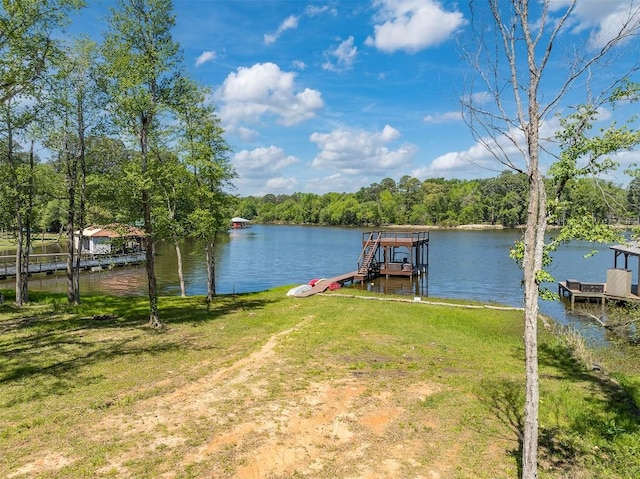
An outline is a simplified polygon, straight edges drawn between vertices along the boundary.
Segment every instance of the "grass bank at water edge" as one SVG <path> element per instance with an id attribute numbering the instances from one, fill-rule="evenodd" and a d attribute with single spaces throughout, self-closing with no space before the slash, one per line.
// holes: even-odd
<path id="1" fill-rule="evenodd" d="M 18 478 L 159 478 L 363 478 L 367 477 L 516 478 L 519 472 L 519 431 L 522 427 L 523 380 L 522 313 L 407 302 L 370 301 L 334 293 L 302 299 L 286 297 L 287 287 L 260 293 L 218 297 L 209 307 L 203 297 L 160 298 L 161 319 L 168 325 L 161 333 L 146 327 L 147 305 L 144 299 L 87 295 L 80 307 L 68 307 L 63 296 L 33 294 L 34 302 L 22 309 L 11 305 L 11 291 L 3 291 L 8 300 L 0 309 L 0 476 Z M 602 351 L 590 351 L 592 358 L 604 365 L 608 375 L 591 370 L 572 358 L 565 339 L 542 330 L 540 340 L 541 397 L 540 414 L 540 478 L 640 478 L 640 438 L 638 408 L 640 401 L 640 363 Z"/>

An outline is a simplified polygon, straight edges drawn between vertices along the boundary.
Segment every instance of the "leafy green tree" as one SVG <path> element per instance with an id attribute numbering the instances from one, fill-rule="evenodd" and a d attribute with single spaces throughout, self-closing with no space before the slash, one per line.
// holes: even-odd
<path id="1" fill-rule="evenodd" d="M 171 31 L 175 24 L 175 18 L 170 0 L 118 0 L 116 7 L 112 8 L 108 22 L 109 26 L 102 49 L 104 74 L 103 79 L 105 88 L 110 100 L 107 106 L 113 120 L 121 132 L 137 143 L 139 164 L 139 171 L 133 171 L 135 182 L 140 188 L 140 198 L 145 235 L 146 265 L 150 309 L 149 324 L 157 328 L 162 326 L 159 316 L 157 282 L 155 271 L 152 190 L 157 165 L 150 151 L 152 145 L 161 143 L 161 122 L 170 120 L 167 116 L 179 90 L 177 86 L 181 73 L 182 55 L 178 45 L 172 38 Z"/>
<path id="2" fill-rule="evenodd" d="M 508 170 L 501 173 L 498 177 L 489 179 L 482 181 L 480 189 L 487 219 L 492 224 L 501 224 L 505 226 L 514 226 L 523 223 L 525 219 L 527 191 L 527 180 L 525 175 L 517 173 Z"/>
<path id="3" fill-rule="evenodd" d="M 153 150 L 158 165 L 161 165 L 156 174 L 155 179 L 159 197 L 154 203 L 153 213 L 156 238 L 169 240 L 173 242 L 176 253 L 178 278 L 182 297 L 186 297 L 186 292 L 183 267 L 181 242 L 188 236 L 188 227 L 187 222 L 188 216 L 195 206 L 195 200 L 192 193 L 196 185 L 187 167 L 173 152 Z"/>
<path id="4" fill-rule="evenodd" d="M 176 108 L 183 133 L 180 143 L 184 163 L 193 174 L 191 195 L 194 201 L 186 220 L 189 227 L 189 233 L 204 245 L 205 258 L 207 267 L 207 301 L 212 301 L 216 293 L 215 274 L 215 236 L 228 229 L 231 212 L 235 204 L 235 199 L 228 193 L 232 179 L 236 176 L 228 157 L 230 148 L 224 138 L 224 132 L 213 106 L 207 103 L 205 96 L 206 91 L 189 82 L 183 81 L 181 85 L 182 94 Z"/>
<path id="5" fill-rule="evenodd" d="M 75 42 L 64 56 L 60 55 L 56 60 L 56 72 L 48 77 L 47 94 L 44 99 L 46 124 L 43 128 L 45 133 L 47 146 L 56 153 L 66 182 L 67 215 L 66 220 L 67 242 L 67 301 L 72 304 L 80 304 L 80 257 L 83 231 L 85 225 L 87 136 L 98 124 L 103 100 L 95 83 L 97 58 L 97 46 L 87 38 Z M 74 241 L 76 228 L 80 234 Z"/>
<path id="6" fill-rule="evenodd" d="M 136 179 L 139 174 L 139 166 L 135 159 L 136 152 L 128 149 L 122 140 L 102 135 L 94 135 L 87 138 L 87 154 L 86 195 L 87 199 L 86 214 L 86 224 L 106 225 L 112 223 L 136 223 L 140 218 L 140 192 Z"/>
<path id="7" fill-rule="evenodd" d="M 627 191 L 627 200 L 629 212 L 633 215 L 635 221 L 638 222 L 640 221 L 640 177 L 635 176 L 630 182 Z"/>
<path id="8" fill-rule="evenodd" d="M 397 215 L 398 205 L 397 199 L 391 190 L 386 189 L 381 192 L 378 202 L 379 206 L 379 214 L 382 224 L 395 224 Z"/>
<path id="9" fill-rule="evenodd" d="M 381 181 L 380 186 L 381 190 L 386 190 L 392 193 L 396 193 L 397 191 L 397 185 L 395 181 L 391 178 L 386 177 L 388 178 L 385 178 Z"/>
<path id="10" fill-rule="evenodd" d="M 34 84 L 46 75 L 51 59 L 60 52 L 52 35 L 62 25 L 68 23 L 68 14 L 71 10 L 83 7 L 85 2 L 78 0 L 49 0 L 45 1 L 4 1 L 0 10 L 0 104 L 4 104 L 10 99 L 27 94 Z"/>
<path id="11" fill-rule="evenodd" d="M 9 181 L 4 186 L 8 203 L 12 205 L 17 235 L 16 274 L 16 302 L 19 306 L 28 301 L 28 268 L 31 237 L 32 205 L 34 191 L 33 172 L 35 161 L 32 137 L 27 170 L 17 161 L 16 153 L 20 150 L 15 138 L 16 131 L 24 129 L 35 120 L 32 111 L 28 112 L 23 105 L 28 99 L 34 102 L 28 109 L 32 110 L 37 103 L 36 94 L 41 85 L 42 78 L 46 76 L 52 58 L 60 52 L 52 35 L 55 30 L 67 21 L 68 12 L 72 9 L 81 7 L 83 2 L 71 0 L 52 0 L 47 2 L 28 1 L 24 2 L 3 2 L 0 12 L 0 106 L 3 116 L 3 143 L 5 147 L 4 163 L 8 169 L 6 177 Z"/>
<path id="12" fill-rule="evenodd" d="M 441 179 L 426 179 L 421 185 L 422 201 L 426 211 L 427 220 L 427 224 L 438 224 L 442 222 L 446 219 L 446 215 L 448 208 L 447 196 L 449 188 L 445 180 L 440 178 Z"/>
<path id="13" fill-rule="evenodd" d="M 239 216 L 251 220 L 258 216 L 258 199 L 252 196 L 248 196 L 250 197 L 241 198 L 235 211 L 235 216 Z"/>
<path id="14" fill-rule="evenodd" d="M 33 201 L 35 193 L 34 184 L 35 155 L 33 149 L 33 139 L 29 152 L 24 152 L 20 142 L 28 143 L 28 129 L 35 121 L 36 115 L 33 107 L 22 104 L 14 105 L 14 98 L 8 98 L 0 107 L 0 113 L 2 120 L 0 127 L 1 142 L 4 148 L 1 160 L 2 169 L 6 170 L 4 176 L 5 180 L 0 187 L 7 204 L 10 205 L 10 215 L 14 216 L 10 224 L 16 235 L 16 304 L 20 306 L 29 301 L 28 293 L 29 263 L 29 255 L 31 247 L 31 234 L 33 222 Z"/>

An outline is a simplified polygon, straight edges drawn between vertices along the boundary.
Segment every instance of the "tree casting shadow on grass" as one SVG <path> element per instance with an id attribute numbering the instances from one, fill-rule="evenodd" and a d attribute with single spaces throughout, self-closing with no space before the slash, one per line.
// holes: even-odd
<path id="1" fill-rule="evenodd" d="M 562 416 L 563 420 L 558 419 L 557 424 L 549 426 L 541 426 L 539 432 L 539 450 L 540 466 L 548 470 L 566 472 L 574 469 L 584 467 L 588 455 L 598 454 L 598 450 L 591 447 L 586 449 L 581 441 L 574 439 L 585 437 L 597 438 L 600 444 L 610 445 L 612 449 L 616 447 L 614 441 L 620 434 L 637 434 L 640 430 L 640 406 L 634 402 L 633 397 L 640 397 L 639 391 L 632 386 L 622 386 L 605 375 L 587 369 L 572 357 L 565 347 L 560 344 L 555 345 L 543 344 L 539 349 L 540 364 L 544 370 L 554 369 L 553 380 L 586 383 L 593 393 L 584 397 L 584 406 L 581 411 L 569 411 L 558 397 L 545 397 L 544 387 L 542 391 L 542 400 L 547 402 L 546 407 L 553 407 L 557 415 Z M 515 459 L 518 469 L 518 477 L 521 477 L 522 440 L 524 427 L 524 382 L 508 379 L 492 379 L 484 382 L 480 395 L 482 400 L 500 422 L 505 425 L 512 435 L 511 438 L 517 438 L 518 448 L 507 452 Z M 544 382 L 545 374 L 540 377 Z M 627 467 L 621 463 L 620 468 Z"/>
<path id="2" fill-rule="evenodd" d="M 91 378 L 81 378 L 79 372 L 92 364 L 117 358 L 169 352 L 184 349 L 215 349 L 221 347 L 215 344 L 195 345 L 188 342 L 188 337 L 165 335 L 147 327 L 148 308 L 144 299 L 91 296 L 85 297 L 82 305 L 75 307 L 68 306 L 64 296 L 43 295 L 34 299 L 43 303 L 33 308 L 20 308 L 7 304 L 0 306 L 0 313 L 8 313 L 12 318 L 0 321 L 0 385 L 9 385 L 25 380 L 38 379 L 38 387 L 22 398 L 13 400 L 18 402 L 54 394 L 60 394 L 80 385 L 80 381 L 91 381 Z M 169 326 L 190 323 L 203 323 L 213 321 L 240 310 L 255 310 L 264 308 L 271 301 L 258 299 L 249 295 L 235 295 L 231 297 L 221 297 L 210 305 L 202 298 L 188 298 L 183 301 L 173 298 L 160 308 L 163 318 Z M 91 332 L 99 332 L 99 336 L 93 336 Z"/>

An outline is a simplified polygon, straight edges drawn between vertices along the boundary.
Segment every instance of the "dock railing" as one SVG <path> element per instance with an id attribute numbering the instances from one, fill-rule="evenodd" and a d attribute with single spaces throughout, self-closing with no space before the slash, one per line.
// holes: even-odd
<path id="1" fill-rule="evenodd" d="M 108 267 L 121 265 L 136 264 L 143 262 L 146 258 L 144 251 L 140 252 L 99 255 L 86 253 L 82 253 L 80 257 L 80 268 L 85 269 L 93 267 Z M 45 273 L 52 273 L 66 269 L 67 253 L 44 253 L 40 254 L 29 254 L 28 274 Z M 0 258 L 0 278 L 6 278 L 16 276 L 16 255 L 2 255 Z M 74 264 L 77 259 L 74 255 Z"/>
<path id="2" fill-rule="evenodd" d="M 371 272 L 371 266 L 374 261 L 376 253 L 380 243 L 381 233 L 379 232 L 370 232 L 367 240 L 363 241 L 364 245 L 358 261 L 358 273 L 361 275 L 369 275 Z"/>
<path id="3" fill-rule="evenodd" d="M 404 231 L 382 230 L 384 231 L 368 232 L 363 233 L 363 243 L 365 236 L 379 233 L 381 242 L 406 242 L 410 241 L 413 243 L 425 243 L 429 241 L 429 231 Z"/>

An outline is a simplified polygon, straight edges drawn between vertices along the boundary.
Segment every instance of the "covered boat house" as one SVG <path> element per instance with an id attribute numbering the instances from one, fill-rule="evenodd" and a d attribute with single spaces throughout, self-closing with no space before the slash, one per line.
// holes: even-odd
<path id="1" fill-rule="evenodd" d="M 382 231 L 366 232 L 362 234 L 362 251 L 358 260 L 358 269 L 354 271 L 329 278 L 316 279 L 312 280 L 313 284 L 299 286 L 289 291 L 288 295 L 298 297 L 306 297 L 321 293 L 334 286 L 339 287 L 345 283 L 362 282 L 384 275 L 388 278 L 392 276 L 412 277 L 427 274 L 429 257 L 429 231 L 398 231 L 386 230 Z"/>
<path id="2" fill-rule="evenodd" d="M 393 231 L 384 231 L 366 232 L 362 234 L 363 249 L 359 259 L 356 279 L 363 280 L 379 276 L 405 276 L 409 277 L 422 274 L 428 270 L 429 244 L 429 231 Z"/>
<path id="3" fill-rule="evenodd" d="M 252 225 L 251 224 L 250 220 L 240 217 L 233 217 L 231 220 L 231 228 L 234 229 L 243 229 L 248 228 Z"/>
<path id="4" fill-rule="evenodd" d="M 80 231 L 76 231 L 74 235 L 75 246 L 82 254 L 103 255 L 109 255 L 123 253 L 136 253 L 144 250 L 142 243 L 145 233 L 141 230 L 133 226 L 120 224 L 101 227 L 92 226 L 84 229 L 80 235 Z"/>

